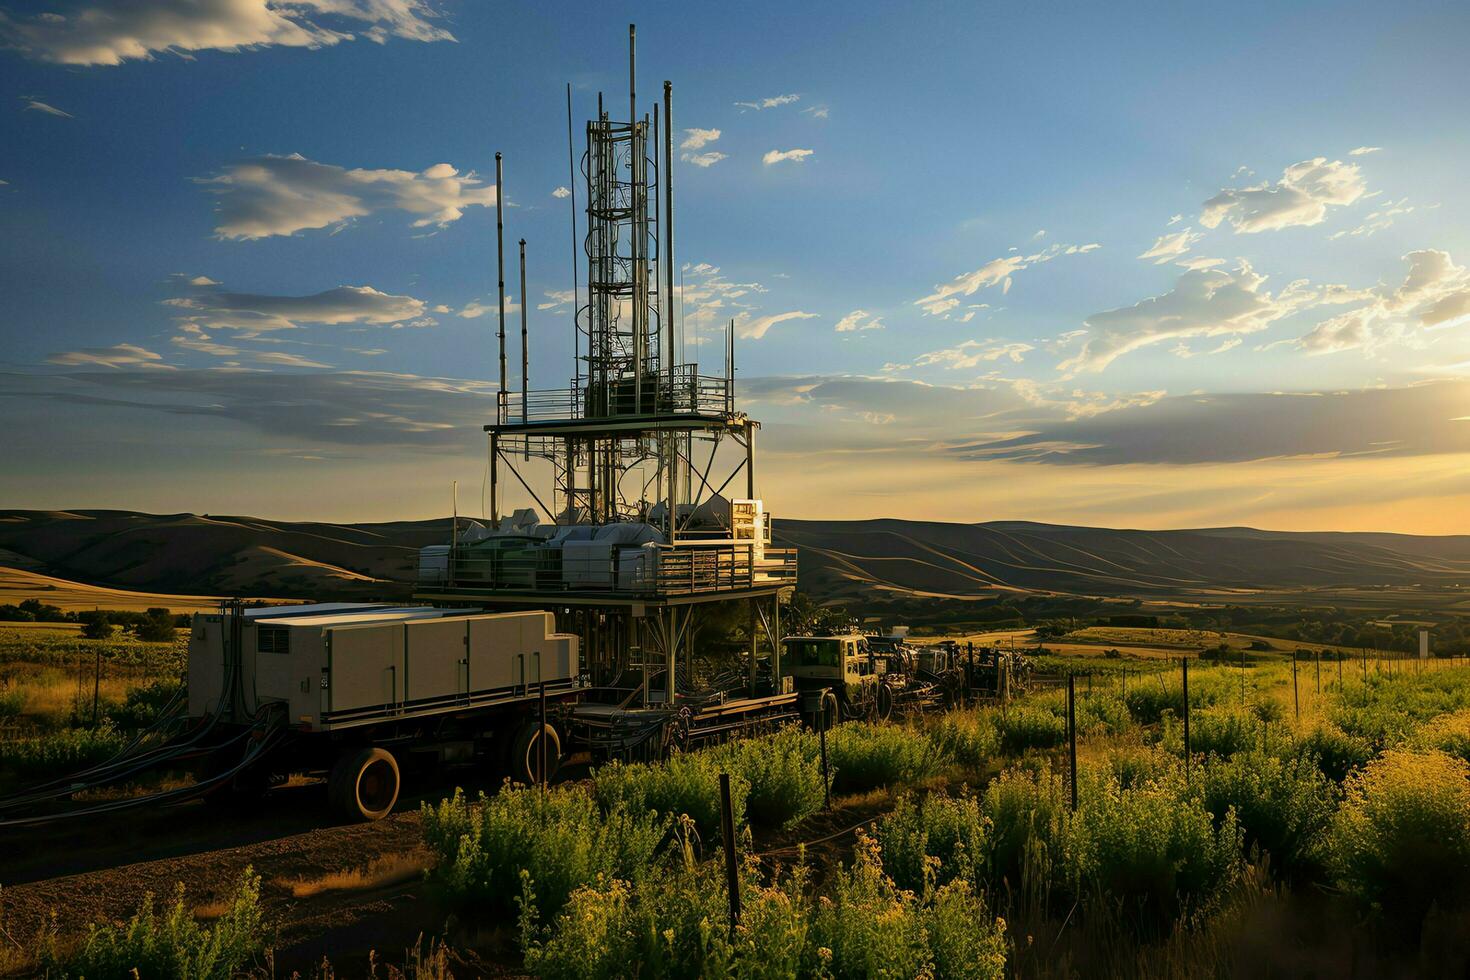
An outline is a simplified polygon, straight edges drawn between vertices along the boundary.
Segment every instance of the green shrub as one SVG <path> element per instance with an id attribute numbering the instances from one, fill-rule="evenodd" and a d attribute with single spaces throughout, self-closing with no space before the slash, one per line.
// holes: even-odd
<path id="1" fill-rule="evenodd" d="M 523 890 L 521 875 L 526 871 L 536 907 L 546 916 L 557 915 L 574 889 L 602 878 L 636 881 L 649 871 L 671 821 L 647 811 L 635 811 L 616 801 L 603 810 L 589 794 L 574 786 L 550 791 L 508 784 L 492 798 L 483 794 L 471 804 L 460 790 L 434 807 L 424 803 L 421 812 L 424 840 L 438 859 L 432 876 L 456 902 L 482 903 L 500 910 L 510 910 Z"/>
<path id="2" fill-rule="evenodd" d="M 66 729 L 41 735 L 0 741 L 0 772 L 7 772 L 22 780 L 61 776 L 107 761 L 124 748 L 129 741 L 108 721 L 97 727 Z"/>
<path id="3" fill-rule="evenodd" d="M 930 739 L 941 756 L 958 765 L 970 768 L 978 768 L 993 762 L 999 753 L 1000 743 L 997 727 L 998 715 L 991 711 L 950 711 L 941 716 L 929 733 Z"/>
<path id="4" fill-rule="evenodd" d="M 990 821 L 989 850 L 987 863 L 991 887 L 998 892 L 1007 888 L 1037 897 L 1050 888 L 1052 874 L 1062 846 L 1069 802 L 1062 781 L 1043 765 L 1038 771 L 1030 772 L 1020 769 L 1008 769 L 988 785 L 984 795 L 984 812 Z"/>
<path id="5" fill-rule="evenodd" d="M 1136 743 L 1124 743 L 1107 746 L 1103 757 L 1122 788 L 1126 790 L 1138 785 L 1181 772 L 1182 760 L 1156 746 Z"/>
<path id="6" fill-rule="evenodd" d="M 1063 717 L 1044 707 L 1018 705 L 1009 709 L 999 723 L 1001 749 L 1008 754 L 1019 754 L 1028 749 L 1050 749 L 1062 745 L 1066 737 L 1066 725 Z"/>
<path id="7" fill-rule="evenodd" d="M 1331 722 L 1321 722 L 1298 737 L 1295 746 L 1298 753 L 1313 760 L 1321 772 L 1336 783 L 1342 783 L 1351 772 L 1367 764 L 1374 754 L 1373 746 L 1365 739 L 1348 734 Z"/>
<path id="8" fill-rule="evenodd" d="M 1336 801 L 1334 787 L 1309 758 L 1290 756 L 1285 758 L 1254 751 L 1210 761 L 1203 769 L 1201 782 L 1204 804 L 1219 824 L 1233 811 L 1248 845 L 1258 845 L 1269 853 L 1277 866 L 1294 873 L 1320 866 L 1322 836 L 1329 824 Z"/>
<path id="9" fill-rule="evenodd" d="M 2 686 L 0 690 L 0 720 L 18 717 L 24 710 L 27 700 L 26 692 L 23 688 L 16 686 Z"/>
<path id="10" fill-rule="evenodd" d="M 522 944 L 526 969 L 537 976 L 573 980 L 626 977 L 635 964 L 639 977 L 763 977 L 798 976 L 806 952 L 810 913 L 803 872 L 765 886 L 748 866 L 741 880 L 742 917 L 733 935 L 728 928 L 728 901 L 723 870 L 717 862 L 696 863 L 688 850 L 662 874 L 647 876 L 634 885 L 614 879 L 580 887 L 548 928 L 540 928 L 532 900 L 528 897 L 521 916 Z"/>
<path id="11" fill-rule="evenodd" d="M 1349 777 L 1332 829 L 1332 860 L 1342 887 L 1363 901 L 1414 921 L 1433 903 L 1458 904 L 1470 896 L 1470 764 L 1440 752 L 1417 753 L 1391 749 Z"/>
<path id="12" fill-rule="evenodd" d="M 718 842 L 721 829 L 719 778 L 723 760 L 708 752 L 676 752 L 663 762 L 626 764 L 615 762 L 598 768 L 592 775 L 595 797 L 606 811 L 621 806 L 631 813 L 654 812 L 669 817 L 687 815 L 693 819 L 702 839 Z M 737 826 L 744 821 L 749 785 L 740 773 L 730 774 L 732 808 Z"/>
<path id="13" fill-rule="evenodd" d="M 863 837 L 855 850 L 853 866 L 836 872 L 830 895 L 819 899 L 810 931 L 818 954 L 809 975 L 821 972 L 838 980 L 864 980 L 871 977 L 924 977 L 932 974 L 933 966 L 922 908 L 915 893 L 897 888 L 883 872 L 875 843 Z"/>
<path id="14" fill-rule="evenodd" d="M 118 727 L 126 731 L 136 731 L 153 725 L 161 715 L 163 710 L 179 692 L 180 686 L 177 681 L 165 680 L 156 680 L 146 684 L 128 689 L 124 703 L 107 709 L 107 714 Z"/>
<path id="15" fill-rule="evenodd" d="M 716 767 L 740 776 L 748 787 L 744 808 L 746 816 L 752 823 L 764 826 L 789 826 L 817 812 L 823 807 L 825 798 L 817 733 L 792 726 L 775 734 L 759 738 L 735 741 L 708 751 L 709 759 Z M 732 795 L 737 786 L 732 778 Z"/>
<path id="16" fill-rule="evenodd" d="M 1470 763 L 1470 711 L 1461 711 L 1441 715 L 1431 720 L 1415 734 L 1413 741 L 1416 746 L 1423 749 L 1440 751 Z"/>
<path id="17" fill-rule="evenodd" d="M 988 822 L 982 812 L 977 798 L 969 796 L 954 798 L 932 794 L 916 803 L 908 795 L 900 799 L 895 808 L 878 822 L 875 832 L 885 870 L 898 887 L 922 893 L 930 881 L 941 886 L 959 878 L 980 887 L 984 882 L 983 870 L 988 851 Z"/>
<path id="18" fill-rule="evenodd" d="M 54 952 L 46 951 L 42 957 L 50 975 L 85 978 L 142 977 L 157 980 L 230 980 L 240 974 L 265 945 L 259 902 L 260 879 L 247 867 L 231 899 L 229 909 L 208 928 L 199 924 L 185 905 L 183 884 L 179 884 L 174 902 L 162 918 L 155 913 L 152 893 L 147 893 L 137 913 L 124 926 L 91 926 L 79 950 L 65 959 L 57 959 Z"/>
<path id="19" fill-rule="evenodd" d="M 938 774 L 943 761 L 932 742 L 908 726 L 865 723 L 849 723 L 834 728 L 828 735 L 829 763 L 835 768 L 834 787 L 844 792 L 861 791 L 898 784 L 914 784 Z"/>
<path id="20" fill-rule="evenodd" d="M 1065 845 L 1056 880 L 1076 900 L 1098 900 L 1141 914 L 1146 920 L 1164 921 L 1182 911 L 1207 907 L 1220 897 L 1239 871 L 1241 852 L 1240 832 L 1232 813 L 1227 813 L 1217 827 L 1200 801 L 1186 790 L 1182 778 L 1173 775 L 1137 785 L 1126 791 L 1105 766 L 1079 772 L 1079 805 L 1065 829 Z"/>
<path id="21" fill-rule="evenodd" d="M 1190 747 L 1193 753 L 1226 757 L 1255 749 L 1260 743 L 1261 723 L 1256 717 L 1235 709 L 1217 708 L 1190 713 Z M 1179 752 L 1183 751 L 1182 723 L 1170 723 L 1167 740 Z"/>
<path id="22" fill-rule="evenodd" d="M 934 976 L 941 978 L 963 978 L 967 980 L 998 980 L 1005 975 L 1007 945 L 1002 921 L 990 918 L 985 904 L 967 881 L 956 880 L 939 888 L 928 905 L 925 922 L 935 969 Z"/>

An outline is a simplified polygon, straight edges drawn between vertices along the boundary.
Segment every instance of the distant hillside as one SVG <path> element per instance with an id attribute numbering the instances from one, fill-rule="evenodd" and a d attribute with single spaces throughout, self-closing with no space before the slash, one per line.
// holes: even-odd
<path id="1" fill-rule="evenodd" d="M 1290 533 L 1241 528 L 1156 531 L 1119 530 L 1019 522 L 960 524 L 883 519 L 866 521 L 779 521 L 781 542 L 800 548 L 803 588 L 828 598 L 969 597 L 1041 592 L 1204 602 L 1253 602 L 1287 599 L 1365 605 L 1458 604 L 1470 582 L 1470 536 L 1426 537 L 1377 533 Z"/>
<path id="2" fill-rule="evenodd" d="M 970 598 L 1046 593 L 1186 602 L 1296 601 L 1376 606 L 1469 606 L 1470 536 L 1424 537 L 1378 533 L 1287 533 L 1238 528 L 1156 531 L 1119 530 L 1017 522 L 962 524 L 884 519 L 864 521 L 778 521 L 777 543 L 801 548 L 801 588 L 823 599 L 849 598 L 870 601 L 928 596 Z M 449 520 L 371 524 L 295 523 L 234 516 L 152 515 L 122 511 L 0 511 L 0 565 L 100 586 L 156 593 L 293 597 L 402 598 L 413 580 L 418 547 L 445 541 Z"/>
<path id="3" fill-rule="evenodd" d="M 416 572 L 417 548 L 447 539 L 449 520 L 351 525 L 283 522 L 231 516 L 152 515 L 123 511 L 0 511 L 0 563 L 90 584 L 153 592 L 284 597 L 389 597 L 402 595 Z"/>

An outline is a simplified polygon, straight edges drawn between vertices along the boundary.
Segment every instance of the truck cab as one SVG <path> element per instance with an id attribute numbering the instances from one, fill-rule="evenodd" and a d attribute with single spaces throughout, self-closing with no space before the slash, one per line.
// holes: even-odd
<path id="1" fill-rule="evenodd" d="M 875 658 L 864 637 L 857 634 L 789 637 L 784 639 L 780 668 L 783 677 L 790 677 L 796 690 L 804 695 L 803 705 L 809 714 L 817 714 L 829 710 L 821 705 L 822 694 L 829 691 L 836 700 L 836 708 L 843 718 L 867 717 L 878 709 L 883 662 Z"/>

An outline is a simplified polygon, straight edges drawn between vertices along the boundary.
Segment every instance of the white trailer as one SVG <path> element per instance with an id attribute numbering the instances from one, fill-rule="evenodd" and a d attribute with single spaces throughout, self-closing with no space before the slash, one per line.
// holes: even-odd
<path id="1" fill-rule="evenodd" d="M 401 762 L 411 756 L 442 761 L 489 761 L 523 782 L 555 770 L 562 744 L 554 720 L 541 718 L 543 699 L 557 703 L 578 694 L 585 685 L 576 636 L 556 633 L 553 614 L 542 611 L 488 613 L 420 606 L 401 607 L 364 604 L 322 604 L 241 610 L 240 614 L 197 614 L 194 619 L 189 650 L 189 714 L 198 718 L 214 718 L 223 738 L 205 766 L 219 773 L 237 766 L 241 748 L 268 721 L 278 746 L 209 797 L 220 801 L 254 795 L 291 772 L 328 772 L 332 804 L 350 818 L 376 819 L 390 812 L 399 792 Z"/>

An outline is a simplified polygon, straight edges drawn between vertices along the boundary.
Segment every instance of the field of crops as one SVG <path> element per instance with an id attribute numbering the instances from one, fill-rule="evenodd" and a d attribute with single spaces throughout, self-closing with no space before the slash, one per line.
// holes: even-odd
<path id="1" fill-rule="evenodd" d="M 892 788 L 895 805 L 862 828 L 839 866 L 813 866 L 792 850 L 775 860 L 755 843 L 776 827 L 797 825 L 820 809 L 822 784 L 814 735 L 791 731 L 649 766 L 611 766 L 595 773 L 589 786 L 512 790 L 474 801 L 459 795 L 423 812 L 425 836 L 439 858 L 433 879 L 475 917 L 517 916 L 526 968 L 545 977 L 619 976 L 634 961 L 659 976 L 1018 976 L 1234 974 L 1247 971 L 1258 919 L 1307 895 L 1324 915 L 1373 927 L 1312 942 L 1326 961 L 1417 963 L 1422 955 L 1466 957 L 1465 901 L 1470 897 L 1470 670 L 1447 663 L 1343 662 L 1299 661 L 1294 685 L 1290 660 L 1194 667 L 1190 680 L 1190 756 L 1184 756 L 1182 679 L 1176 669 L 1140 674 L 1126 691 L 1116 677 L 1078 693 L 1076 807 L 1065 761 L 1065 700 L 1059 690 L 1028 696 L 1007 707 L 955 712 L 913 728 L 844 726 L 829 744 L 833 789 L 846 794 Z M 741 920 L 729 929 L 727 879 L 718 860 L 718 775 L 731 775 L 740 839 Z M 1356 946 L 1378 935 L 1391 937 L 1372 949 Z"/>
<path id="2" fill-rule="evenodd" d="M 74 628 L 0 627 L 0 790 L 104 761 L 123 747 L 136 730 L 146 727 L 178 689 L 185 669 L 187 634 L 170 643 L 150 643 L 124 638 L 100 640 L 84 639 Z"/>
<path id="3" fill-rule="evenodd" d="M 1295 975 L 1464 973 L 1470 957 L 1470 670 L 1451 661 L 1321 660 L 1316 653 L 1295 662 L 1278 654 L 1189 664 L 1189 753 L 1185 753 L 1183 677 L 1178 661 L 1127 659 L 1076 678 L 1077 775 L 1070 779 L 1065 691 L 1042 689 L 1003 705 L 955 711 L 899 725 L 844 724 L 827 735 L 825 774 L 819 735 L 794 728 L 648 764 L 609 764 L 577 782 L 552 788 L 508 787 L 490 796 L 456 793 L 419 814 L 424 840 L 433 857 L 426 890 L 455 913 L 454 942 L 488 944 L 493 960 L 541 977 L 1017 977 L 1257 975 L 1273 968 Z M 94 932 L 83 945 L 47 954 L 57 971 L 157 954 L 159 943 L 185 946 L 182 962 L 202 963 L 219 946 L 221 977 L 258 965 L 267 939 L 248 876 L 218 931 L 167 915 Z M 732 868 L 723 860 L 720 776 L 729 780 L 737 854 Z M 446 976 L 448 954 L 439 946 L 430 965 L 414 976 Z M 732 923 L 730 882 L 739 897 L 739 916 Z"/>

